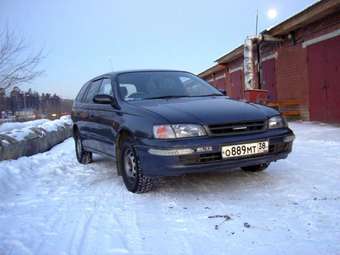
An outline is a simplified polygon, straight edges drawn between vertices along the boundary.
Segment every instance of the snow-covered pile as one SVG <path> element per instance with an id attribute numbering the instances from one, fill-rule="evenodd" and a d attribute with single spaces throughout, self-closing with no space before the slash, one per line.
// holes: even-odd
<path id="1" fill-rule="evenodd" d="M 63 116 L 59 119 L 51 121 L 46 119 L 17 123 L 5 123 L 0 126 L 0 160 L 9 159 L 15 159 L 21 156 L 28 156 L 36 153 L 45 151 L 69 137 L 71 134 L 72 121 L 70 116 Z"/>
<path id="2" fill-rule="evenodd" d="M 1 135 L 6 136 L 8 136 L 18 141 L 20 141 L 31 135 L 35 133 L 35 128 L 40 129 L 41 129 L 47 132 L 55 131 L 59 130 L 57 129 L 66 125 L 70 125 L 72 124 L 72 120 L 71 120 L 69 115 L 67 116 L 63 116 L 59 119 L 58 119 L 52 121 L 45 119 L 23 122 L 5 123 L 1 125 L 0 124 L 0 137 L 2 136 Z M 3 139 L 1 140 L 5 140 L 7 139 Z"/>
<path id="3" fill-rule="evenodd" d="M 59 127 L 63 127 L 66 125 L 70 126 L 71 124 L 72 126 L 72 121 L 70 116 L 68 115 L 64 116 L 63 116 L 56 120 L 45 122 L 38 126 L 39 127 L 47 131 L 47 132 L 56 131 L 57 131 Z"/>
<path id="4" fill-rule="evenodd" d="M 35 120 L 23 122 L 9 122 L 1 124 L 0 125 L 0 133 L 2 133 L 8 131 L 16 130 L 26 128 L 36 127 L 44 123 L 50 121 L 47 119 L 37 119 L 39 120 Z"/>
<path id="5" fill-rule="evenodd" d="M 139 195 L 128 193 L 120 177 L 116 175 L 115 162 L 109 159 L 95 155 L 93 164 L 80 165 L 76 159 L 73 140 L 69 139 L 47 152 L 14 160 L 0 162 L 0 254 L 71 254 L 93 255 L 114 254 L 256 254 L 306 254 L 310 255 L 331 254 L 340 254 L 340 127 L 315 123 L 296 122 L 290 124 L 296 135 L 293 151 L 287 159 L 272 163 L 266 171 L 258 173 L 247 173 L 237 169 L 215 173 L 196 174 L 178 177 L 165 178 L 158 189 L 150 193 Z"/>

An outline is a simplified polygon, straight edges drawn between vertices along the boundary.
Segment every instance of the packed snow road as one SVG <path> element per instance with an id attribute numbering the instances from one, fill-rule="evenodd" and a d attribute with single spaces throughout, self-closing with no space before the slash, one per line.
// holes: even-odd
<path id="1" fill-rule="evenodd" d="M 327 125 L 297 122 L 290 124 L 297 136 L 293 152 L 287 159 L 273 163 L 265 172 L 248 174 L 238 169 L 218 173 L 198 174 L 164 179 L 157 191 L 140 195 L 130 193 L 126 190 L 120 177 L 116 175 L 113 161 L 97 156 L 94 163 L 86 166 L 78 164 L 75 157 L 73 140 L 69 139 L 45 153 L 0 163 L 0 254 L 54 254 L 247 254 L 340 254 L 340 128 Z"/>

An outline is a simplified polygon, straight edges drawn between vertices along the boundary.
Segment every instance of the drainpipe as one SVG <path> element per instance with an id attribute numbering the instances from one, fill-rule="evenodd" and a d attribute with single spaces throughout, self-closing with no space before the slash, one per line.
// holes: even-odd
<path id="1" fill-rule="evenodd" d="M 247 101 L 257 103 L 267 103 L 267 98 L 268 92 L 264 90 L 261 90 L 261 66 L 260 55 L 261 47 L 260 45 L 262 41 L 262 35 L 254 37 L 247 37 L 244 44 L 244 81 L 245 85 L 244 96 Z M 256 51 L 258 66 L 258 68 L 255 75 L 255 60 L 253 52 L 255 49 Z M 257 74 L 258 84 L 255 83 L 255 76 Z"/>
<path id="2" fill-rule="evenodd" d="M 245 90 L 251 90 L 255 88 L 254 79 L 254 66 L 253 47 L 253 42 L 256 37 L 250 37 L 248 36 L 245 41 L 244 46 L 244 84 Z"/>
<path id="3" fill-rule="evenodd" d="M 258 62 L 257 69 L 257 75 L 258 85 L 258 89 L 262 89 L 262 72 L 261 74 L 262 69 L 261 52 L 261 47 L 262 39 L 261 37 L 258 41 L 257 45 L 256 43 L 257 57 L 257 64 Z"/>
<path id="4" fill-rule="evenodd" d="M 245 41 L 244 46 L 244 84 L 245 90 L 252 90 L 256 88 L 263 89 L 261 84 L 262 80 L 261 70 L 262 66 L 261 59 L 261 47 L 263 42 L 275 43 L 284 41 L 280 38 L 276 38 L 266 34 L 261 34 L 257 36 L 248 36 Z M 256 48 L 258 68 L 256 71 L 258 83 L 256 87 L 255 80 L 255 69 L 254 71 L 255 62 L 254 56 L 253 52 L 255 46 Z"/>

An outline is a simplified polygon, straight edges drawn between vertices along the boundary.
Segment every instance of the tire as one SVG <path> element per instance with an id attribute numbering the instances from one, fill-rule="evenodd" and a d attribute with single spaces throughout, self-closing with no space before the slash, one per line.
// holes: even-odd
<path id="1" fill-rule="evenodd" d="M 81 137 L 80 137 L 79 133 L 76 133 L 74 137 L 75 143 L 76 156 L 79 163 L 84 164 L 88 164 L 92 162 L 92 152 L 86 151 L 84 150 Z"/>
<path id="2" fill-rule="evenodd" d="M 258 172 L 263 171 L 268 167 L 270 163 L 266 163 L 257 165 L 242 167 L 243 170 L 249 172 Z"/>
<path id="3" fill-rule="evenodd" d="M 122 175 L 124 183 L 127 189 L 128 190 L 133 193 L 145 193 L 150 191 L 155 187 L 156 178 L 147 177 L 143 175 L 143 171 L 141 168 L 140 163 L 135 150 L 133 146 L 133 142 L 130 138 L 126 138 L 121 144 L 119 156 L 119 160 L 118 164 L 120 168 L 119 170 Z"/>

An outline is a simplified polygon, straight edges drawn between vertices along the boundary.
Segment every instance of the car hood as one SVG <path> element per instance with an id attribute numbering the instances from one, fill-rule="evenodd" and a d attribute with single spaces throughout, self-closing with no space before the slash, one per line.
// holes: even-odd
<path id="1" fill-rule="evenodd" d="M 144 109 L 160 115 L 171 123 L 199 123 L 205 125 L 209 125 L 225 123 L 242 122 L 265 120 L 270 117 L 279 113 L 271 108 L 256 104 L 239 101 L 225 97 L 218 97 L 205 97 L 166 99 L 138 101 L 138 107 L 144 108 Z"/>

